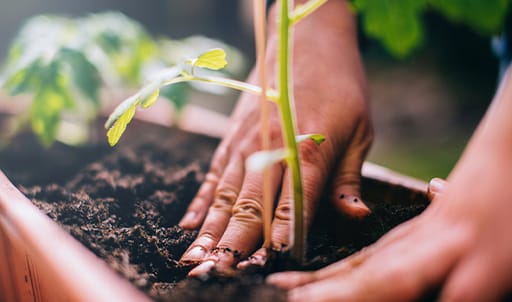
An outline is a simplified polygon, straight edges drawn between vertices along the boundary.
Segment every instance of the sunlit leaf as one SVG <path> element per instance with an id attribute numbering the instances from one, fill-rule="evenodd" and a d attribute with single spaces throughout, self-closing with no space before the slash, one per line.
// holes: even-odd
<path id="1" fill-rule="evenodd" d="M 131 121 L 135 113 L 137 103 L 133 103 L 127 110 L 123 112 L 115 122 L 112 127 L 108 130 L 107 135 L 110 146 L 116 145 L 124 132 L 127 126 Z"/>
<path id="2" fill-rule="evenodd" d="M 154 104 L 158 98 L 160 90 L 159 88 L 160 86 L 160 82 L 158 81 L 154 81 L 144 87 L 140 90 L 139 95 L 140 100 L 142 108 L 148 108 Z"/>
<path id="3" fill-rule="evenodd" d="M 288 156 L 289 152 L 287 149 L 278 149 L 276 150 L 255 152 L 248 157 L 246 161 L 246 168 L 250 171 L 257 172 L 262 171 L 271 166 L 283 160 Z"/>
<path id="4" fill-rule="evenodd" d="M 136 107 L 140 101 L 139 98 L 139 94 L 135 94 L 124 101 L 117 106 L 113 112 L 112 112 L 107 120 L 104 125 L 105 129 L 109 129 L 115 121 L 119 119 L 120 117 L 121 116 L 133 106 Z"/>
<path id="5" fill-rule="evenodd" d="M 191 60 L 190 63 L 194 66 L 202 68 L 206 68 L 214 70 L 218 70 L 224 68 L 227 64 L 226 58 L 226 54 L 224 50 L 220 48 L 216 48 L 208 51 L 202 54 L 197 58 L 195 60 Z"/>
<path id="6" fill-rule="evenodd" d="M 325 141 L 326 139 L 324 135 L 318 134 L 314 134 L 305 134 L 296 136 L 296 142 L 299 143 L 300 143 L 308 139 L 310 139 L 316 143 L 318 145 L 319 145 Z"/>

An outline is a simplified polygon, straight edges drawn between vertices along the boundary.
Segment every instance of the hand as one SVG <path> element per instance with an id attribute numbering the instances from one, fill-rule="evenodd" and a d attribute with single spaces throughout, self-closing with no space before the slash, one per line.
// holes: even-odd
<path id="1" fill-rule="evenodd" d="M 512 109 L 512 80 L 509 73 L 505 83 L 460 161 L 450 176 L 445 188 L 440 190 L 444 182 L 436 181 L 437 185 L 431 186 L 430 195 L 436 199 L 424 213 L 394 229 L 373 245 L 348 258 L 316 272 L 291 272 L 275 274 L 268 278 L 268 282 L 289 290 L 289 301 L 415 301 L 430 290 L 441 289 L 440 301 L 499 301 L 512 291 L 512 242 L 509 237 L 512 231 L 510 215 L 512 211 L 512 189 L 510 182 L 512 171 L 509 165 L 512 152 L 512 122 L 508 116 Z"/>
<path id="2" fill-rule="evenodd" d="M 328 139 L 318 147 L 313 141 L 305 141 L 299 145 L 303 182 L 306 226 L 311 221 L 319 195 L 326 189 L 331 189 L 333 202 L 343 212 L 353 216 L 365 216 L 369 211 L 359 197 L 360 171 L 363 160 L 372 140 L 372 133 L 366 103 L 366 84 L 357 46 L 354 19 L 344 1 L 331 1 L 300 23 L 295 29 L 293 66 L 295 103 L 299 134 L 310 133 L 321 133 Z M 221 270 L 230 268 L 239 260 L 248 256 L 257 248 L 262 236 L 262 174 L 245 171 L 245 159 L 260 148 L 259 97 L 243 94 L 232 117 L 230 130 L 223 139 L 215 153 L 205 181 L 181 222 L 182 227 L 193 229 L 203 224 L 198 236 L 182 258 L 183 262 L 204 262 L 190 273 L 195 275 L 204 273 L 214 266 Z M 288 171 L 284 165 L 276 165 L 272 170 L 272 191 L 277 200 L 272 229 L 273 242 L 276 247 L 287 246 L 289 242 L 291 196 Z M 282 141 L 277 110 L 273 106 L 271 116 L 271 140 L 272 148 L 282 147 Z M 269 71 L 275 66 L 276 40 L 275 25 L 270 21 L 268 49 Z M 271 84 L 275 77 L 272 71 L 268 76 Z M 333 183 L 327 183 L 329 176 L 333 176 Z"/>

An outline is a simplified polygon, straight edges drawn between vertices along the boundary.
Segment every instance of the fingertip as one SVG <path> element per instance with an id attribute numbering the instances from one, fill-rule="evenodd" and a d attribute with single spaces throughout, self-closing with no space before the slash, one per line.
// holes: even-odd
<path id="1" fill-rule="evenodd" d="M 199 277 L 208 274 L 212 269 L 215 266 L 216 262 L 212 260 L 208 260 L 203 262 L 193 269 L 188 273 L 188 277 Z"/>
<path id="2" fill-rule="evenodd" d="M 288 290 L 312 282 L 313 280 L 313 274 L 308 272 L 283 272 L 281 273 L 277 273 L 270 275 L 266 278 L 266 282 L 280 288 Z"/>
<path id="3" fill-rule="evenodd" d="M 180 221 L 179 224 L 182 228 L 193 230 L 191 229 L 196 229 L 199 227 L 200 223 L 199 215 L 196 212 L 188 211 Z"/>
<path id="4" fill-rule="evenodd" d="M 339 210 L 343 213 L 353 218 L 360 219 L 368 216 L 371 212 L 370 208 L 368 207 L 360 197 L 354 195 L 340 194 L 337 199 L 335 203 Z"/>
<path id="5" fill-rule="evenodd" d="M 444 191 L 446 185 L 446 181 L 442 179 L 438 178 L 434 178 L 430 180 L 427 191 L 427 194 L 430 201 L 434 200 L 436 197 Z"/>

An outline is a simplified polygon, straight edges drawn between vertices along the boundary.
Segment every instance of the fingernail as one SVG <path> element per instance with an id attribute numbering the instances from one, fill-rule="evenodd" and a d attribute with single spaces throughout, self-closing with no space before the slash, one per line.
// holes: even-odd
<path id="1" fill-rule="evenodd" d="M 209 260 L 202 263 L 195 268 L 189 272 L 188 276 L 193 277 L 195 277 L 207 274 L 215 265 L 217 263 L 213 262 L 215 261 Z"/>
<path id="2" fill-rule="evenodd" d="M 207 254 L 205 249 L 204 248 L 200 246 L 196 246 L 191 249 L 185 253 L 182 257 L 180 261 L 183 262 L 198 262 L 202 260 L 206 255 Z"/>
<path id="3" fill-rule="evenodd" d="M 341 194 L 339 197 L 339 199 L 344 201 L 340 205 L 343 212 L 351 217 L 356 218 L 361 218 L 365 217 L 369 215 L 371 211 L 365 203 L 359 197 L 351 195 Z"/>
<path id="4" fill-rule="evenodd" d="M 197 213 L 195 212 L 187 212 L 184 217 L 183 217 L 179 223 L 180 226 L 186 228 L 190 227 L 194 222 L 196 217 L 197 217 Z"/>
<path id="5" fill-rule="evenodd" d="M 445 186 L 445 182 L 437 178 L 433 178 L 429 183 L 429 188 L 432 193 L 441 193 L 443 190 Z"/>

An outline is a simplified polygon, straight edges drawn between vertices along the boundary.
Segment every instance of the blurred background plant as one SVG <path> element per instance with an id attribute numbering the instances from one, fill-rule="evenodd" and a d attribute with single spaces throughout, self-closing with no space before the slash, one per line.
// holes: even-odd
<path id="1" fill-rule="evenodd" d="M 490 47 L 490 37 L 499 33 L 503 28 L 504 19 L 510 11 L 510 0 L 408 0 L 392 1 L 370 0 L 353 0 L 349 2 L 359 14 L 361 47 L 368 76 L 373 118 L 376 130 L 376 140 L 369 156 L 370 160 L 422 179 L 428 179 L 434 176 L 446 177 L 493 95 L 498 75 L 498 62 Z M 179 55 L 173 52 L 188 51 L 186 46 L 177 46 L 182 42 L 190 43 L 200 51 L 204 50 L 196 38 L 185 38 L 200 33 L 225 42 L 238 48 L 250 62 L 253 57 L 253 41 L 250 15 L 250 1 L 228 0 L 219 1 L 203 0 L 155 0 L 148 2 L 125 0 L 98 0 L 80 1 L 58 0 L 19 0 L 0 2 L 0 56 L 7 54 L 7 46 L 26 19 L 32 15 L 49 14 L 80 17 L 92 12 L 116 10 L 144 25 L 144 35 L 154 37 L 167 36 L 175 39 L 162 41 L 153 37 L 143 56 L 161 57 L 157 60 L 148 59 L 141 70 L 139 81 L 148 72 L 180 61 Z M 188 101 L 228 115 L 236 99 L 236 93 L 221 97 L 211 96 L 188 90 Z M 103 85 L 121 82 L 128 87 L 135 82 L 122 76 L 116 80 L 106 80 L 102 74 L 99 81 Z M 125 96 L 114 93 L 101 98 L 103 102 L 120 102 Z M 14 98 L 0 97 L 0 109 L 11 108 Z M 94 102 L 86 100 L 86 96 L 80 96 L 82 106 L 94 107 Z M 115 60 L 98 67 L 112 70 Z M 126 74 L 138 68 L 123 66 Z M 233 56 L 228 53 L 228 63 L 234 64 Z M 181 90 L 168 93 L 179 95 Z M 241 75 L 248 71 L 241 67 Z M 122 28 L 113 28 L 122 33 Z"/>
<path id="2" fill-rule="evenodd" d="M 156 74 L 185 61 L 189 56 L 214 47 L 223 47 L 229 55 L 231 63 L 222 73 L 227 73 L 233 76 L 240 76 L 244 71 L 243 57 L 239 51 L 219 41 L 199 36 L 194 36 L 179 40 L 173 40 L 163 37 L 155 39 L 136 21 L 118 12 L 104 12 L 76 18 L 68 18 L 52 15 L 40 15 L 30 18 L 20 30 L 11 45 L 0 80 L 0 85 L 12 96 L 24 93 L 32 94 L 32 99 L 29 109 L 22 114 L 12 116 L 11 129 L 3 133 L 12 136 L 28 124 L 44 145 L 48 146 L 57 140 L 70 144 L 80 144 L 88 141 L 92 121 L 97 117 L 102 107 L 100 94 L 102 89 L 112 92 L 137 88 Z M 190 87 L 221 95 L 225 90 L 214 89 L 205 85 L 180 84 L 163 90 L 160 95 L 171 101 L 178 113 L 185 103 L 187 92 Z"/>

